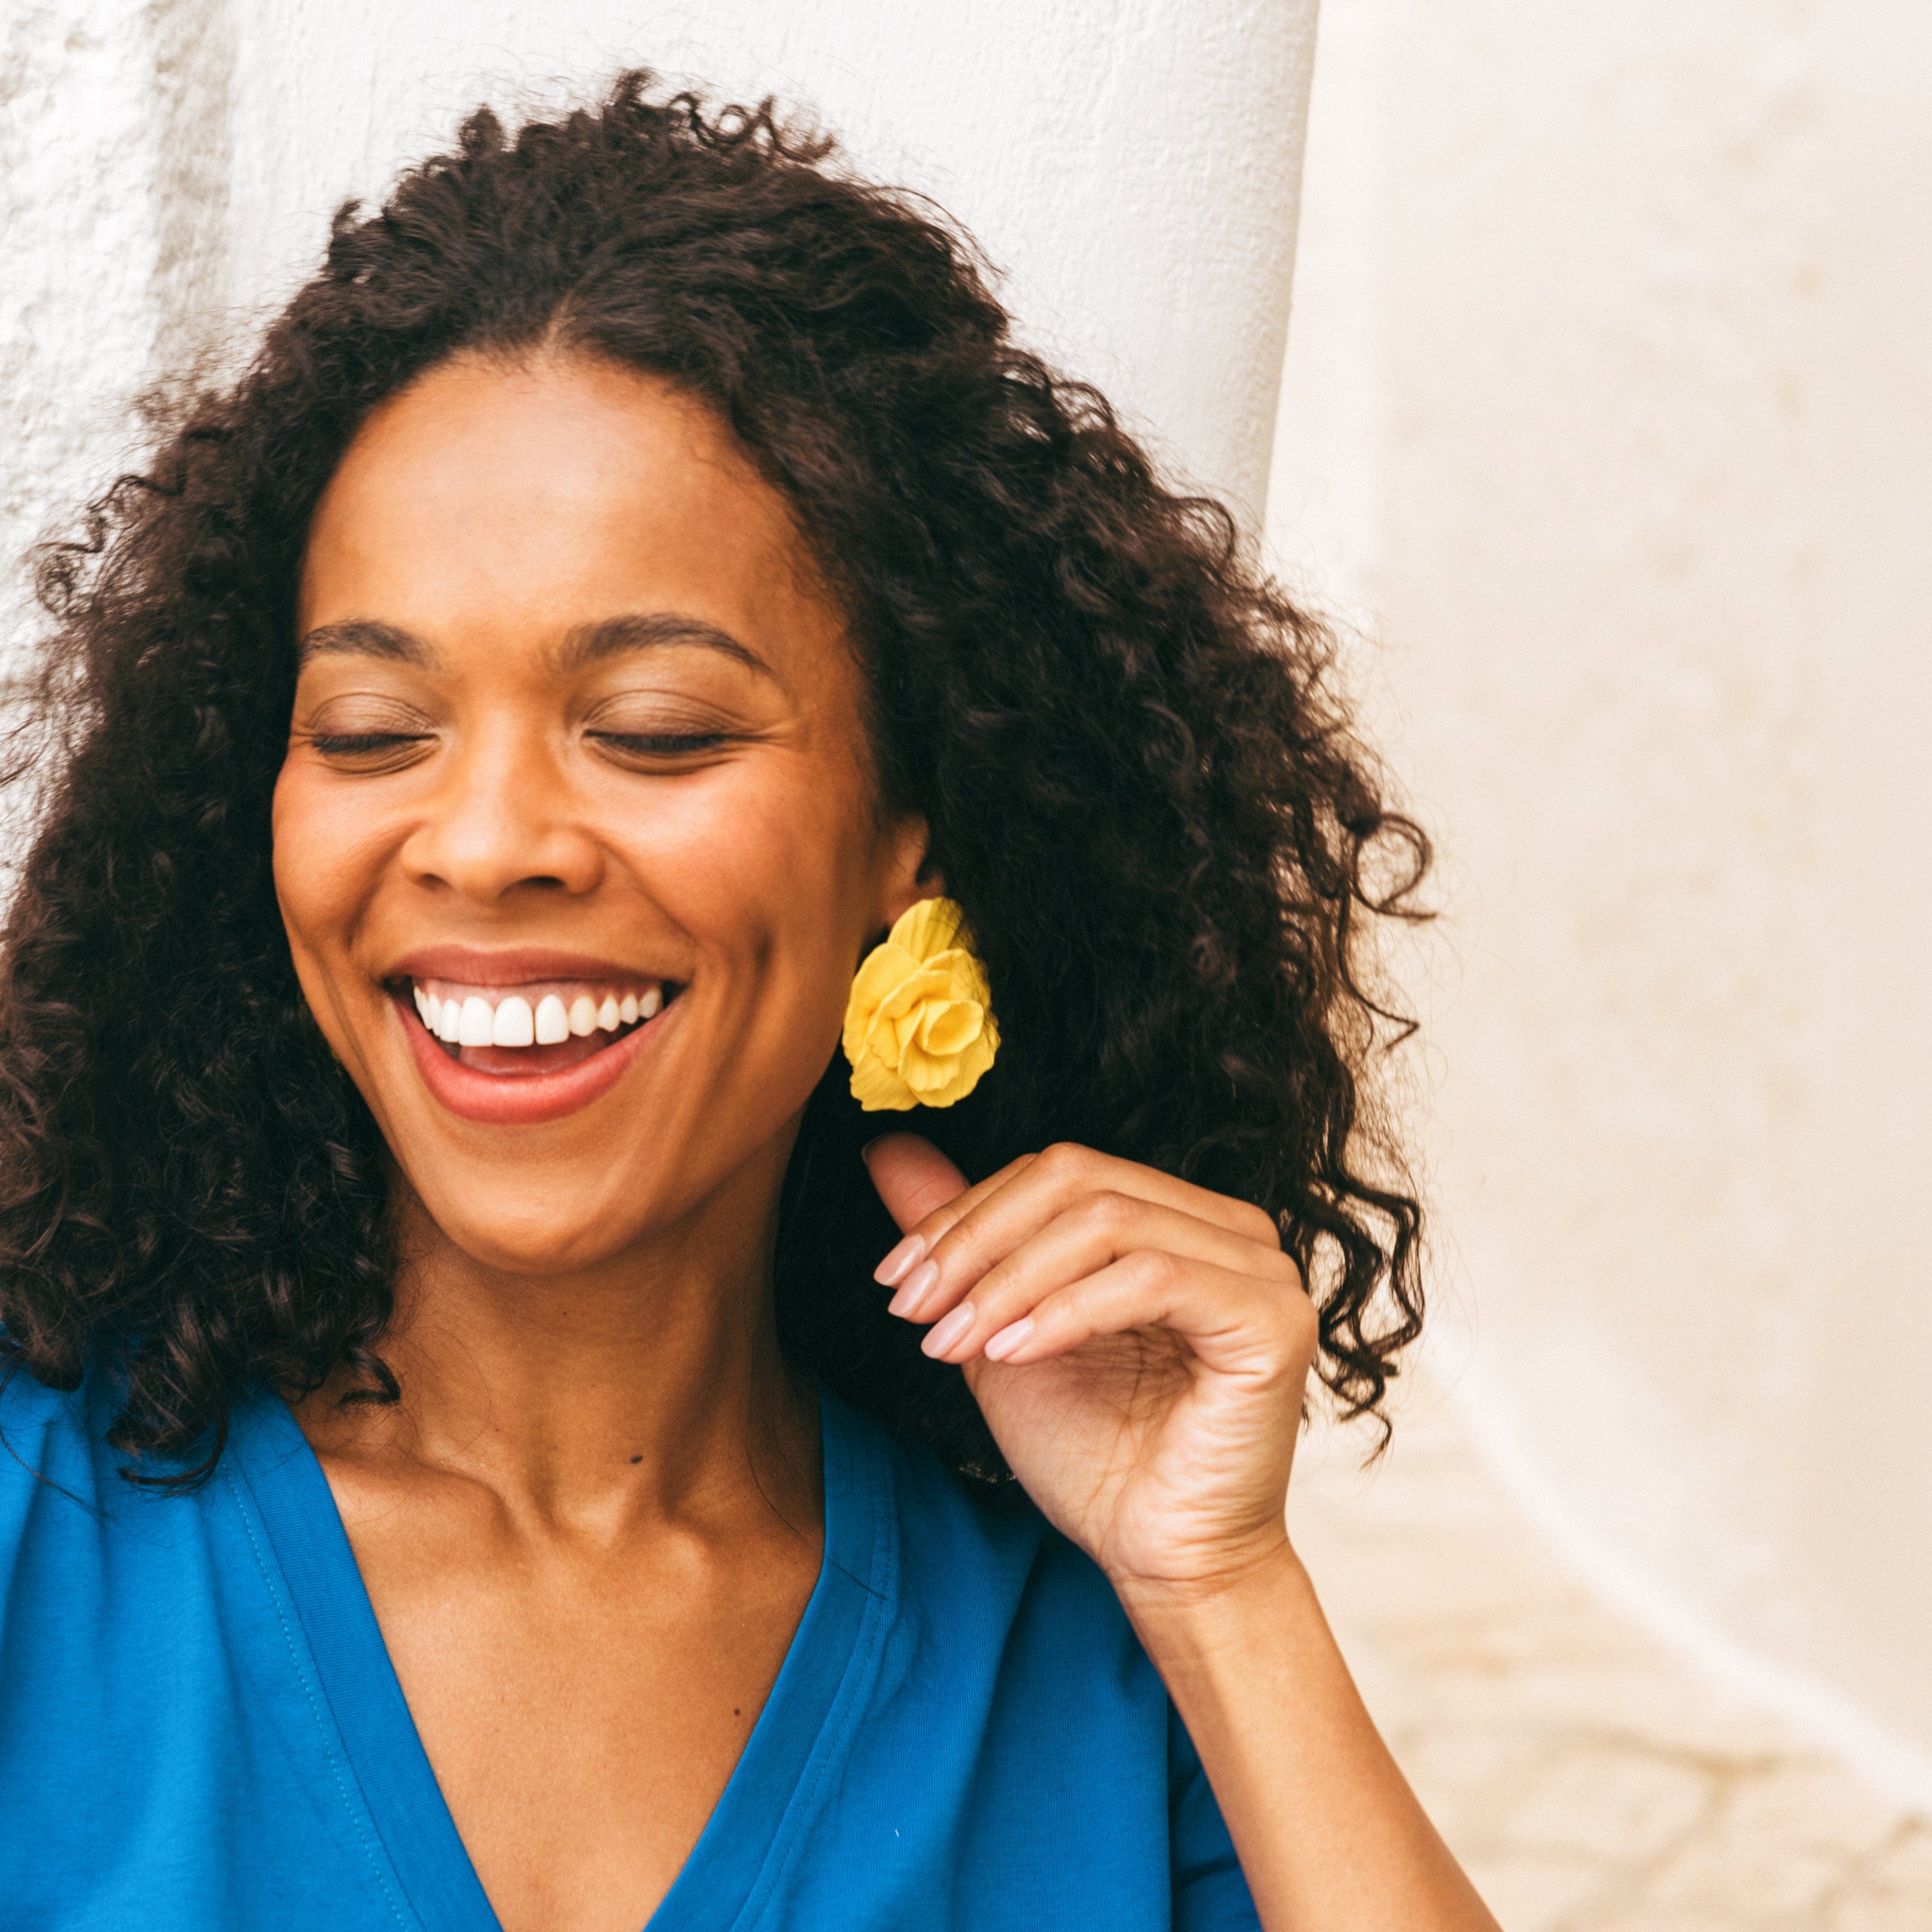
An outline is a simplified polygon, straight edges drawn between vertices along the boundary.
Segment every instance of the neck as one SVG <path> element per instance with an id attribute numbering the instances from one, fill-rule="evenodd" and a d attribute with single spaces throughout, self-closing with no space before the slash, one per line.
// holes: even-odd
<path id="1" fill-rule="evenodd" d="M 481 1480 L 512 1510 L 560 1526 L 616 1528 L 728 1511 L 749 1498 L 799 1524 L 818 1515 L 815 1404 L 779 1355 L 770 1291 L 778 1189 L 788 1146 L 749 1164 L 681 1222 L 612 1258 L 584 1268 L 532 1275 L 490 1268 L 454 1246 L 406 1189 L 396 1203 L 401 1256 L 396 1316 L 380 1348 L 402 1392 L 397 1404 L 342 1403 L 352 1381 L 340 1377 L 299 1405 L 300 1419 L 319 1450 L 391 1466 L 421 1465 Z"/>

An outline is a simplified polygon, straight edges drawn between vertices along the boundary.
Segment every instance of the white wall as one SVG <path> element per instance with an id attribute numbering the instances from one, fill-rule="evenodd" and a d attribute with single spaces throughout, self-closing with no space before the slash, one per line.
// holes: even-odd
<path id="1" fill-rule="evenodd" d="M 220 76 L 190 85 L 182 34 L 195 8 L 149 8 L 138 0 L 13 0 L 0 23 L 0 417 L 6 460 L 0 466 L 0 624 L 20 621 L 22 550 L 48 521 L 106 483 L 140 448 L 128 404 L 185 346 L 179 327 L 220 274 L 225 249 L 220 230 L 229 159 L 224 146 L 204 137 L 188 95 L 198 86 L 220 91 Z"/>
<path id="2" fill-rule="evenodd" d="M 0 406 L 14 456 L 0 486 L 0 553 L 10 562 L 56 511 L 93 486 L 128 444 L 125 398 L 198 340 L 244 341 L 260 316 L 318 262 L 331 210 L 351 194 L 377 200 L 398 165 L 449 144 L 459 112 L 486 94 L 509 111 L 585 98 L 621 65 L 644 63 L 745 98 L 766 92 L 816 107 L 868 170 L 932 194 L 980 236 L 1031 340 L 1116 396 L 1185 473 L 1258 512 L 1264 496 L 1286 322 L 1315 0 L 1243 0 L 1209 8 L 1172 0 L 757 0 L 651 10 L 595 0 L 19 0 L 0 28 Z"/>
<path id="3" fill-rule="evenodd" d="M 1912 0 L 1833 9 L 1802 0 L 1633 0 L 1618 8 L 1544 8 L 1525 0 L 1328 0 L 1316 80 L 1296 308 L 1269 511 L 1273 543 L 1386 640 L 1366 682 L 1417 801 L 1444 845 L 1446 921 L 1430 953 L 1433 1165 L 1446 1285 L 1474 1327 L 1464 1396 L 1504 1473 L 1598 1583 L 1720 1672 L 1780 1706 L 1900 1793 L 1932 1804 L 1932 1272 L 1922 1222 L 1932 1168 L 1932 14 Z"/>

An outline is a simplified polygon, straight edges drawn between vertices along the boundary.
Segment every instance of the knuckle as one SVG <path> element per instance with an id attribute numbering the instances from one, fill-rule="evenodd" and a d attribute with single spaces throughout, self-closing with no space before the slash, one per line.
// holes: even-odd
<path id="1" fill-rule="evenodd" d="M 1092 1175 L 1098 1159 L 1090 1149 L 1075 1142 L 1056 1142 L 1048 1146 L 1039 1156 L 1041 1169 L 1051 1180 L 1062 1185 L 1080 1185 Z"/>
<path id="2" fill-rule="evenodd" d="M 1276 1216 L 1267 1209 L 1250 1203 L 1244 1203 L 1243 1231 L 1248 1238 L 1279 1250 L 1281 1246 L 1281 1231 Z"/>
<path id="3" fill-rule="evenodd" d="M 1292 1348 L 1298 1353 L 1312 1352 L 1319 1340 L 1320 1320 L 1313 1305 L 1306 1296 L 1299 1294 L 1282 1300 L 1280 1317 L 1285 1336 Z"/>
<path id="4" fill-rule="evenodd" d="M 1179 1280 L 1183 1267 L 1176 1257 L 1161 1249 L 1137 1250 L 1129 1259 L 1135 1280 L 1143 1288 L 1158 1291 L 1168 1288 Z"/>
<path id="5" fill-rule="evenodd" d="M 1304 1286 L 1301 1271 L 1294 1258 L 1280 1246 L 1268 1250 L 1262 1265 L 1270 1276 L 1290 1286 L 1300 1294 Z"/>
<path id="6" fill-rule="evenodd" d="M 1094 1234 L 1106 1235 L 1131 1222 L 1135 1204 L 1126 1196 L 1113 1190 L 1104 1189 L 1084 1196 L 1074 1210 L 1081 1226 Z"/>

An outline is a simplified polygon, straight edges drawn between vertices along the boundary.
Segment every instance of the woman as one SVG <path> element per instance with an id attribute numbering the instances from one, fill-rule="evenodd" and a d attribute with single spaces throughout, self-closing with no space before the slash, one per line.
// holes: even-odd
<path id="1" fill-rule="evenodd" d="M 1239 558 L 1221 511 L 1166 494 L 1102 403 L 1016 350 L 958 238 L 753 115 L 652 102 L 633 76 L 602 110 L 505 136 L 486 113 L 367 220 L 351 212 L 244 380 L 186 411 L 149 477 L 110 493 L 92 542 L 53 553 L 46 589 L 58 616 L 30 746 L 43 818 L 10 914 L 4 1016 L 4 1616 L 0 1728 L 8 1926 L 543 1928 L 1489 1925 L 1371 1728 L 1284 1532 L 1282 1506 L 1310 1364 L 1352 1412 L 1373 1411 L 1418 1318 L 1414 1203 L 1364 1174 L 1353 1075 L 1376 1018 L 1353 973 L 1372 851 L 1420 872 L 1420 836 L 1386 812 L 1316 685 L 1319 638 Z"/>

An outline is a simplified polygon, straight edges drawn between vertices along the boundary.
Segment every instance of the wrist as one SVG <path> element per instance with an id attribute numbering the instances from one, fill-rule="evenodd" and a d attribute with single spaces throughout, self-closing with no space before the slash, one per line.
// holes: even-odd
<path id="1" fill-rule="evenodd" d="M 1300 1602 L 1316 1609 L 1312 1587 L 1299 1557 L 1285 1534 L 1208 1574 L 1186 1577 L 1112 1576 L 1110 1580 L 1143 1646 L 1158 1666 L 1169 1654 L 1178 1658 L 1242 1646 L 1247 1633 L 1262 1625 L 1279 1630 L 1282 1616 Z"/>

